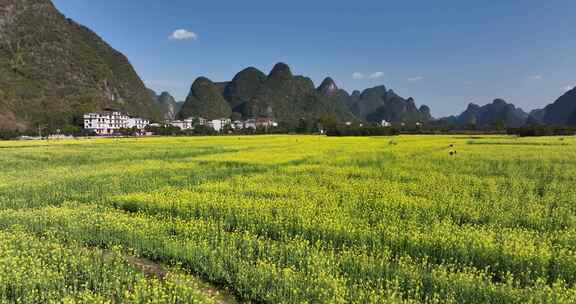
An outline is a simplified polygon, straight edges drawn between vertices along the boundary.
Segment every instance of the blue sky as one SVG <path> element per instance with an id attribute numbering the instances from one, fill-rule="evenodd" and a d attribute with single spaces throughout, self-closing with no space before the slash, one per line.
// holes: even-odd
<path id="1" fill-rule="evenodd" d="M 383 84 L 405 97 L 415 97 L 417 104 L 428 104 L 436 117 L 460 113 L 470 101 L 483 104 L 502 97 L 528 111 L 556 100 L 569 87 L 576 86 L 576 19 L 572 16 L 576 8 L 576 1 L 508 0 L 463 1 L 459 0 L 414 1 L 331 1 L 315 0 L 270 1 L 256 0 L 249 1 L 123 0 L 54 0 L 55 5 L 67 16 L 89 27 L 129 58 L 138 73 L 149 87 L 158 91 L 167 90 L 180 99 L 184 99 L 193 80 L 199 76 L 206 76 L 215 81 L 230 80 L 235 73 L 248 66 L 254 66 L 267 73 L 277 61 L 287 62 L 295 73 L 311 77 L 317 85 L 327 76 L 333 77 L 339 86 L 348 90 L 360 89 Z M 179 39 L 169 39 L 180 28 Z"/>

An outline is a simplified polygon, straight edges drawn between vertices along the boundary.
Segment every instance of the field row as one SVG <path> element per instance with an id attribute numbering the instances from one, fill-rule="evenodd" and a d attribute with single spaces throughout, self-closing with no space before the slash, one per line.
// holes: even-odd
<path id="1" fill-rule="evenodd" d="M 576 289 L 564 280 L 558 279 L 550 282 L 548 277 L 535 277 L 528 286 L 515 276 L 521 272 L 504 274 L 495 283 L 494 274 L 488 265 L 485 269 L 447 262 L 442 263 L 432 262 L 433 252 L 428 252 L 429 257 L 416 258 L 413 251 L 399 256 L 390 249 L 367 253 L 366 249 L 350 247 L 339 250 L 326 250 L 319 241 L 315 243 L 298 237 L 276 241 L 260 237 L 248 232 L 225 232 L 219 222 L 198 220 L 188 221 L 166 218 L 160 218 L 89 207 L 64 207 L 22 211 L 5 211 L 0 214 L 0 221 L 6 228 L 16 225 L 40 235 L 58 236 L 62 242 L 79 242 L 91 247 L 113 248 L 117 246 L 133 250 L 138 254 L 157 261 L 181 266 L 201 275 L 211 282 L 233 288 L 242 299 L 284 303 L 302 302 L 306 299 L 321 302 L 380 302 L 392 299 L 400 300 L 481 303 L 492 302 L 525 303 L 531 301 L 540 302 L 551 297 L 563 300 L 576 300 Z M 573 276 L 573 271 L 558 264 L 557 270 Z M 569 266 L 574 269 L 573 255 L 567 255 Z"/>

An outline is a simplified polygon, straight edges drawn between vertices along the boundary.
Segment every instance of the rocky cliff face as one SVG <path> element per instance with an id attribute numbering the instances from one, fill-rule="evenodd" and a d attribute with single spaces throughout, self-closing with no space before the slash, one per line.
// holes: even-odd
<path id="1" fill-rule="evenodd" d="M 19 129 L 32 128 L 39 125 L 55 128 L 71 123 L 83 113 L 108 108 L 115 108 L 134 114 L 154 119 L 159 118 L 159 112 L 144 85 L 125 56 L 112 48 L 92 31 L 63 16 L 49 0 L 0 0 L 0 128 L 15 128 Z"/>
<path id="2" fill-rule="evenodd" d="M 175 119 L 183 104 L 184 103 L 177 102 L 171 94 L 167 92 L 163 92 L 158 96 L 155 91 L 149 89 L 150 95 L 155 102 L 160 111 L 161 116 L 165 120 L 173 120 Z"/>
<path id="3" fill-rule="evenodd" d="M 325 78 L 321 84 L 317 89 L 319 93 L 324 95 L 327 96 L 333 96 L 337 94 L 339 90 L 339 89 L 335 82 L 332 78 L 328 77 L 326 78 Z"/>

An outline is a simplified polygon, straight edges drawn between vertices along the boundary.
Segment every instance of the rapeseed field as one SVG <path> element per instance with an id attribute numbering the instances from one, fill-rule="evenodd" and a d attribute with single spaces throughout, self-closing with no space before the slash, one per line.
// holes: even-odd
<path id="1" fill-rule="evenodd" d="M 197 278 L 232 294 L 240 302 L 269 303 L 576 303 L 576 137 L 519 138 L 504 136 L 419 136 L 334 138 L 319 136 L 219 136 L 0 142 L 0 303 L 224 303 L 222 299 L 204 292 Z M 139 266 L 134 260 L 164 267 L 162 272 Z"/>

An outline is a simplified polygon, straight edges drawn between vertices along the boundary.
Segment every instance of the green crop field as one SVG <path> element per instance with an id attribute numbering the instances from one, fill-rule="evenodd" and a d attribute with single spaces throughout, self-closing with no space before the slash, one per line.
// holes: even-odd
<path id="1" fill-rule="evenodd" d="M 450 136 L 419 136 L 340 138 L 313 136 L 217 137 L 159 138 L 0 142 L 0 303 L 228 303 L 237 302 L 272 303 L 576 303 L 576 137 L 535 138 Z"/>

